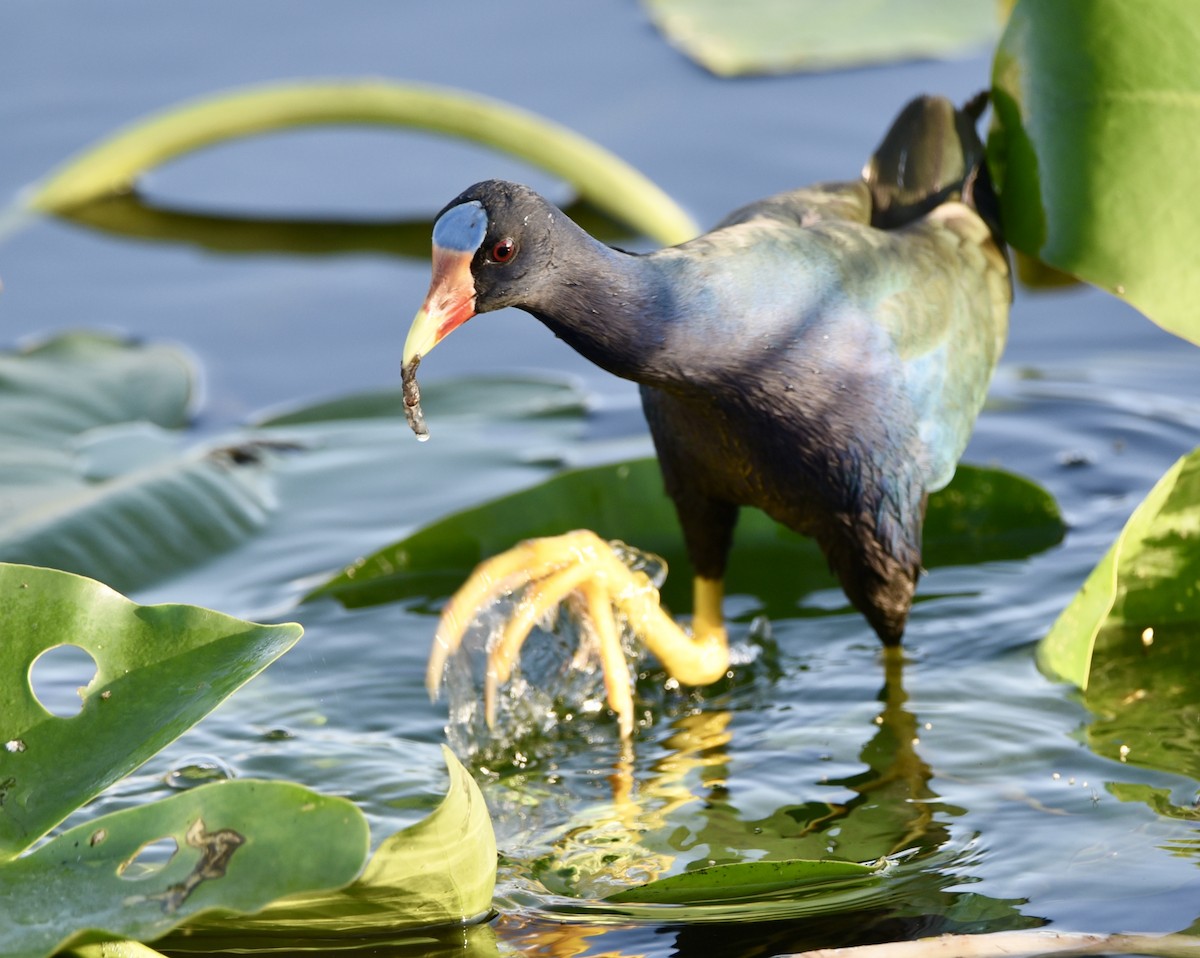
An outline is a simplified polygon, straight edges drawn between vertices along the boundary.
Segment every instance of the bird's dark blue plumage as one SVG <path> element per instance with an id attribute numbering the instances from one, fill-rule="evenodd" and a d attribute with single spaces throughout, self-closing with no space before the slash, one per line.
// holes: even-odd
<path id="1" fill-rule="evenodd" d="M 638 255 L 605 248 L 533 191 L 515 184 L 491 180 L 472 187 L 446 206 L 439 224 L 460 216 L 465 204 L 480 204 L 487 214 L 487 232 L 474 250 L 462 252 L 460 284 L 476 313 L 513 305 L 532 313 L 586 358 L 639 385 L 668 491 L 675 502 L 696 574 L 706 579 L 721 580 L 739 506 L 756 506 L 793 530 L 816 537 L 848 595 L 887 644 L 902 635 L 920 565 L 921 528 L 927 494 L 947 484 L 969 437 L 1005 339 L 1010 291 L 1006 253 L 984 213 L 990 195 L 972 117 L 940 100 L 926 98 L 908 107 L 859 180 L 815 186 L 761 200 L 732 214 L 712 231 L 678 247 Z"/>

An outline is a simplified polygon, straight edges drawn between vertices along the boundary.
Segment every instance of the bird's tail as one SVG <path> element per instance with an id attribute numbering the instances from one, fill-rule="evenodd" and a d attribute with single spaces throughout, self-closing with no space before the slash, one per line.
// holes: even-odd
<path id="1" fill-rule="evenodd" d="M 984 146 L 975 127 L 989 100 L 985 90 L 957 109 L 947 98 L 926 95 L 913 99 L 902 110 L 864 168 L 863 177 L 872 194 L 872 226 L 890 230 L 914 221 L 947 200 L 960 200 L 974 208 L 987 223 L 998 243 L 1002 243 L 998 204 L 987 169 Z"/>

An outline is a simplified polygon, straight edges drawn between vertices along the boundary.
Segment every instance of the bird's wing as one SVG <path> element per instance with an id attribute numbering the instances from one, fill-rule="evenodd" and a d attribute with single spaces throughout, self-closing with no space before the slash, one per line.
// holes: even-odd
<path id="1" fill-rule="evenodd" d="M 822 263 L 836 264 L 838 293 L 824 301 L 823 311 L 850 325 L 842 338 L 844 369 L 868 376 L 878 410 L 907 408 L 911 440 L 900 442 L 896 453 L 908 462 L 895 467 L 918 470 L 921 485 L 931 492 L 948 482 L 966 445 L 1006 338 L 1011 287 L 1007 257 L 989 226 L 972 207 L 958 201 L 948 201 L 899 228 L 881 229 L 871 225 L 872 196 L 864 182 L 827 184 L 773 196 L 737 211 L 722 224 L 732 234 L 757 228 L 792 237 L 799 260 L 810 263 L 819 249 Z M 890 428 L 905 433 L 898 420 Z"/>
<path id="2" fill-rule="evenodd" d="M 726 227 L 758 220 L 773 220 L 789 226 L 809 227 L 821 222 L 836 222 L 864 225 L 870 224 L 872 201 L 870 191 L 862 181 L 819 184 L 774 195 L 744 206 L 725 217 L 715 228 L 714 232 Z"/>

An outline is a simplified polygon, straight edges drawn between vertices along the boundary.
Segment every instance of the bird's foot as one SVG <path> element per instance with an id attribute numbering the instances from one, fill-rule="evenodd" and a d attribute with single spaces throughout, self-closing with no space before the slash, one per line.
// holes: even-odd
<path id="1" fill-rule="evenodd" d="M 730 659 L 722 625 L 697 618 L 696 636 L 688 635 L 660 608 L 658 590 L 644 570 L 626 563 L 625 547 L 604 541 L 593 532 L 582 530 L 560 536 L 528 540 L 480 564 L 445 606 L 436 633 L 427 674 L 427 688 L 436 696 L 448 661 L 460 647 L 465 633 L 477 616 L 500 597 L 524 590 L 512 613 L 488 648 L 484 696 L 485 715 L 490 728 L 495 721 L 497 689 L 510 679 L 522 647 L 534 626 L 565 600 L 572 599 L 594 638 L 603 674 L 608 705 L 617 716 L 622 738 L 632 734 L 634 718 L 632 682 L 621 638 L 621 623 L 658 657 L 670 675 L 683 684 L 705 685 L 723 676 Z"/>

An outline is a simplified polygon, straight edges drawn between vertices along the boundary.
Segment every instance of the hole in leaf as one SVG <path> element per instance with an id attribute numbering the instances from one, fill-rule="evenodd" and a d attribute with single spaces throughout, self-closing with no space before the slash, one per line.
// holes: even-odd
<path id="1" fill-rule="evenodd" d="M 35 699 L 51 714 L 61 718 L 69 718 L 78 714 L 83 706 L 83 691 L 93 680 L 97 672 L 97 664 L 89 652 L 77 645 L 62 644 L 43 651 L 30 667 L 29 680 Z"/>
<path id="2" fill-rule="evenodd" d="M 178 850 L 178 845 L 175 839 L 170 836 L 144 843 L 131 858 L 118 866 L 117 875 L 126 880 L 142 880 L 159 873 L 167 866 Z"/>

